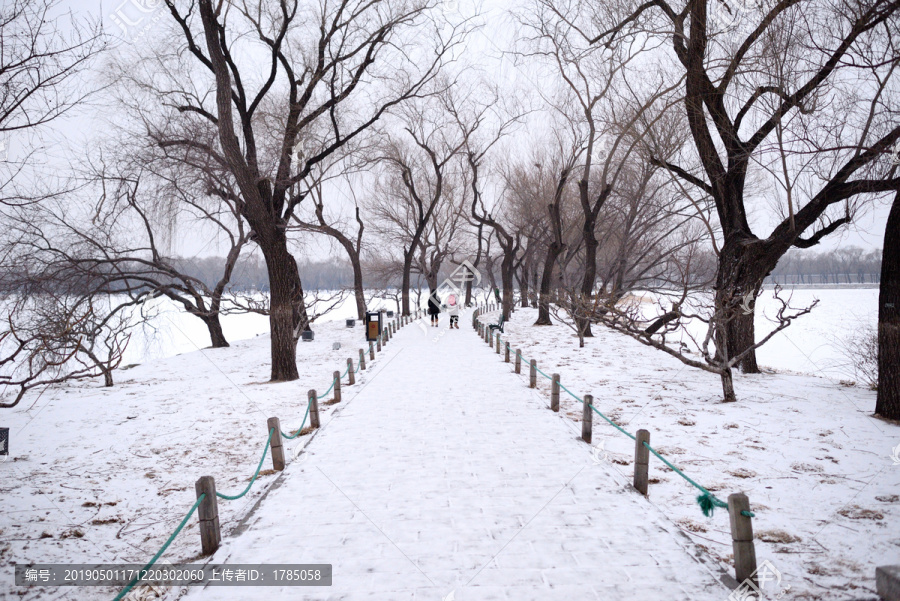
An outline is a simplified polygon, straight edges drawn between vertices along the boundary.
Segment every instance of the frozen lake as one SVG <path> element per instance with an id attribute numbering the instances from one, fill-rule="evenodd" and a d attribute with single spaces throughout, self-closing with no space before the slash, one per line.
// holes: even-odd
<path id="1" fill-rule="evenodd" d="M 834 379 L 853 379 L 841 346 L 841 341 L 863 328 L 876 326 L 878 288 L 854 289 L 802 289 L 784 290 L 783 295 L 791 294 L 791 306 L 807 306 L 817 299 L 819 303 L 812 313 L 797 320 L 758 351 L 759 365 L 778 369 L 825 376 Z M 209 346 L 210 341 L 205 327 L 199 319 L 189 316 L 167 301 L 160 301 L 158 317 L 152 322 L 153 329 L 135 333 L 129 346 L 124 364 L 139 363 L 192 351 Z M 258 314 L 227 315 L 221 320 L 228 341 L 247 339 L 268 333 L 268 318 Z M 761 336 L 772 327 L 766 316 L 772 316 L 779 306 L 770 290 L 764 290 L 758 301 L 761 312 L 757 310 L 757 335 Z M 355 306 L 351 297 L 335 310 L 319 319 L 318 323 L 355 317 Z M 393 303 L 382 302 L 382 306 L 394 309 Z"/>

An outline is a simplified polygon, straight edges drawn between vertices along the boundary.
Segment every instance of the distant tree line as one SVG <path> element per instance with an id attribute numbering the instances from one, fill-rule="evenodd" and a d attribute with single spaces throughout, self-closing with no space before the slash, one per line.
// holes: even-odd
<path id="1" fill-rule="evenodd" d="M 880 283 L 882 249 L 877 249 L 868 251 L 856 246 L 849 246 L 831 251 L 819 253 L 799 250 L 788 251 L 778 264 L 766 281 L 767 284 L 851 284 Z"/>
<path id="2" fill-rule="evenodd" d="M 305 287 L 312 290 L 335 290 L 353 287 L 353 272 L 349 262 L 345 260 L 332 259 L 324 261 L 302 262 L 298 264 L 299 271 L 304 274 Z M 242 292 L 259 291 L 268 293 L 269 285 L 265 262 L 255 255 L 242 257 L 237 261 L 228 287 L 229 291 Z M 209 256 L 211 257 L 180 257 L 174 260 L 180 272 L 199 280 L 208 286 L 213 286 L 221 276 L 226 261 L 225 257 Z"/>

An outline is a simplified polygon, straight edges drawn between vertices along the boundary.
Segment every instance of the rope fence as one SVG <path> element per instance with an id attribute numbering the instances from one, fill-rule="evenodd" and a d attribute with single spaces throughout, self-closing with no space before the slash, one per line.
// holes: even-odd
<path id="1" fill-rule="evenodd" d="M 349 385 L 355 384 L 354 374 L 366 369 L 364 349 L 359 349 L 357 365 L 354 371 L 352 358 L 347 358 L 347 367 L 343 374 L 335 370 L 331 384 L 324 394 L 316 395 L 315 390 L 309 390 L 307 408 L 300 426 L 292 436 L 281 430 L 279 420 L 276 416 L 267 420 L 268 436 L 258 465 L 245 489 L 238 494 L 229 495 L 216 491 L 213 476 L 202 476 L 195 484 L 197 496 L 196 500 L 185 516 L 156 553 L 133 580 L 117 594 L 113 601 L 122 601 L 125 597 L 140 581 L 140 574 L 146 572 L 156 563 L 187 524 L 195 512 L 199 512 L 199 521 L 202 552 L 204 556 L 214 553 L 220 545 L 221 537 L 218 515 L 217 498 L 229 501 L 241 499 L 250 491 L 260 474 L 266 458 L 271 450 L 274 471 L 281 471 L 286 467 L 282 439 L 292 440 L 300 436 L 309 418 L 312 429 L 320 427 L 318 401 L 326 396 L 337 386 L 334 402 L 339 402 L 341 398 L 339 393 L 340 379 L 349 376 Z M 379 352 L 390 336 L 389 332 L 395 332 L 410 322 L 398 317 L 385 326 L 375 341 L 369 341 L 368 351 L 370 360 L 374 360 L 376 347 Z"/>
<path id="2" fill-rule="evenodd" d="M 757 568 L 753 542 L 751 520 L 755 515 L 749 508 L 749 501 L 744 493 L 736 493 L 729 496 L 729 502 L 722 501 L 665 458 L 649 444 L 650 433 L 646 430 L 638 430 L 637 435 L 631 433 L 597 409 L 593 404 L 592 396 L 579 397 L 560 382 L 558 374 L 549 375 L 538 368 L 536 360 L 528 361 L 531 369 L 529 387 L 536 388 L 535 375 L 540 374 L 551 381 L 551 409 L 558 412 L 558 392 L 560 388 L 583 405 L 582 439 L 590 445 L 592 429 L 591 415 L 595 413 L 620 432 L 636 442 L 634 484 L 637 490 L 646 496 L 648 492 L 648 471 L 647 452 L 651 453 L 668 467 L 700 492 L 695 499 L 705 517 L 711 517 L 716 507 L 728 510 L 730 514 L 736 572 L 738 583 L 752 576 Z M 493 332 L 498 326 L 493 327 L 479 320 L 480 315 L 492 310 L 493 304 L 477 310 L 473 318 L 473 328 L 492 348 L 496 342 L 496 352 L 500 354 L 501 332 Z M 521 374 L 521 361 L 525 358 L 520 349 L 515 349 L 515 373 Z M 505 347 L 504 362 L 510 362 L 511 345 L 508 340 L 503 340 Z M 502 318 L 497 322 L 502 325 Z"/>

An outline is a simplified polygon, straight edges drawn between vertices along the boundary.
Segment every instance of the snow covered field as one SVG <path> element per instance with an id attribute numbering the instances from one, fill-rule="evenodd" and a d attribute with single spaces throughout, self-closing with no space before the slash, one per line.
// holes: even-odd
<path id="1" fill-rule="evenodd" d="M 571 330 L 563 326 L 533 327 L 537 310 L 519 309 L 505 330 L 511 344 L 546 373 L 560 373 L 562 383 L 578 394 L 592 393 L 595 406 L 628 430 L 647 429 L 657 450 L 723 500 L 732 492 L 746 492 L 757 516 L 754 520 L 757 560 L 769 560 L 784 574 L 782 586 L 791 585 L 787 599 L 874 599 L 874 567 L 900 562 L 900 466 L 892 460 L 892 448 L 900 445 L 900 427 L 873 418 L 875 393 L 860 387 L 846 387 L 823 377 L 789 374 L 736 375 L 737 404 L 722 404 L 719 377 L 686 367 L 671 357 L 600 327 L 581 350 Z M 878 290 L 840 291 L 801 291 L 823 299 L 812 320 L 791 328 L 760 355 L 761 365 L 780 365 L 799 372 L 813 360 L 823 365 L 839 356 L 825 337 L 853 324 L 850 316 L 873 315 Z M 650 498 L 711 554 L 728 564 L 732 554 L 727 513 L 719 509 L 711 519 L 705 518 L 694 501 L 698 491 L 652 456 Z M 632 472 L 634 442 L 594 417 L 594 442 L 603 448 L 598 452 L 625 474 Z M 563 392 L 560 409 L 575 423 L 581 420 L 581 405 Z M 538 377 L 539 388 L 549 404 L 549 380 Z"/>
<path id="2" fill-rule="evenodd" d="M 141 364 L 116 374 L 117 385 L 109 390 L 92 381 L 53 387 L 25 398 L 17 409 L 0 414 L 1 425 L 11 427 L 11 458 L 0 466 L 0 492 L 5 506 L 0 517 L 0 599 L 110 599 L 113 589 L 67 588 L 13 590 L 12 562 L 144 562 L 156 551 L 194 501 L 193 482 L 201 475 L 215 475 L 218 489 L 231 494 L 244 488 L 258 461 L 265 441 L 265 418 L 276 414 L 286 431 L 301 424 L 307 388 L 323 390 L 363 345 L 361 327 L 345 329 L 341 320 L 317 324 L 315 341 L 298 345 L 299 382 L 267 384 L 269 348 L 265 320 L 257 316 L 228 316 L 225 326 L 232 348 L 211 350 L 199 319 L 171 316 L 171 342 L 135 351 L 129 363 Z M 900 443 L 900 428 L 872 418 L 875 394 L 861 387 L 847 387 L 820 376 L 783 373 L 736 377 L 737 404 L 719 404 L 720 384 L 716 376 L 688 368 L 671 358 L 603 329 L 580 350 L 571 331 L 563 326 L 533 328 L 534 310 L 517 310 L 506 331 L 511 341 L 548 373 L 560 372 L 563 383 L 578 394 L 593 393 L 596 406 L 630 430 L 648 428 L 654 447 L 724 500 L 730 492 L 746 491 L 757 516 L 754 521 L 759 561 L 768 559 L 782 572 L 789 599 L 872 599 L 875 565 L 900 562 L 900 466 L 891 461 L 891 449 Z M 873 322 L 877 290 L 817 290 L 797 290 L 796 295 L 822 298 L 819 308 L 761 349 L 760 364 L 786 370 L 846 378 L 834 369 L 841 355 L 830 341 L 860 321 Z M 650 500 L 713 557 L 727 564 L 731 550 L 726 512 L 719 510 L 707 520 L 694 502 L 695 490 L 652 457 Z M 601 457 L 626 478 L 631 469 L 633 442 L 595 419 L 595 444 L 603 441 Z M 242 500 L 218 503 L 225 537 L 275 478 L 269 473 Z M 165 557 L 173 562 L 195 559 L 199 551 L 195 519 L 173 543 Z M 581 408 L 564 394 L 561 407 L 577 432 Z M 479 343 L 465 321 L 459 333 Z M 539 393 L 547 399 L 549 383 L 541 379 Z M 511 369 L 497 356 L 496 370 Z M 325 423 L 334 407 L 323 405 Z M 335 340 L 343 343 L 342 350 L 332 351 Z M 403 334 L 418 335 L 414 325 Z"/>

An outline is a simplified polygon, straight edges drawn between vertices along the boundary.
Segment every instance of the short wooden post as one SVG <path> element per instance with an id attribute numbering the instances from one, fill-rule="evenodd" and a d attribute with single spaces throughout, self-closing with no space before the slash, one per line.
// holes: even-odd
<path id="1" fill-rule="evenodd" d="M 376 340 L 376 350 L 379 352 L 381 352 L 381 335 L 379 335 Z"/>
<path id="2" fill-rule="evenodd" d="M 221 540 L 219 520 L 218 516 L 216 492 L 214 478 L 210 476 L 203 476 L 196 481 L 195 486 L 196 495 L 198 499 L 205 494 L 198 507 L 199 528 L 201 539 L 202 555 L 209 555 L 215 552 L 219 547 Z"/>
<path id="3" fill-rule="evenodd" d="M 500 354 L 501 350 L 501 337 L 499 331 L 496 335 L 496 354 Z"/>
<path id="4" fill-rule="evenodd" d="M 730 519 L 735 569 L 735 577 L 739 584 L 749 579 L 754 585 L 759 586 L 756 577 L 757 564 L 753 539 L 752 520 L 750 516 L 741 513 L 745 512 L 750 513 L 749 499 L 744 493 L 735 493 L 728 496 L 728 508 Z"/>
<path id="5" fill-rule="evenodd" d="M 361 371 L 366 369 L 365 354 L 363 349 L 359 349 L 359 368 Z"/>
<path id="6" fill-rule="evenodd" d="M 348 372 L 348 385 L 355 385 L 355 377 L 352 358 L 347 358 Z"/>
<path id="7" fill-rule="evenodd" d="M 341 376 L 339 371 L 333 371 L 334 391 L 334 402 L 341 402 Z"/>
<path id="8" fill-rule="evenodd" d="M 648 496 L 648 491 L 649 450 L 646 446 L 650 444 L 650 433 L 646 430 L 642 429 L 637 431 L 635 441 L 635 459 L 633 485 L 641 494 Z"/>
<path id="9" fill-rule="evenodd" d="M 267 419 L 267 430 L 274 430 L 271 435 L 270 444 L 273 467 L 274 471 L 281 471 L 285 468 L 284 453 L 279 418 L 273 417 Z"/>
<path id="10" fill-rule="evenodd" d="M 369 357 L 370 361 L 374 361 L 375 357 L 375 348 L 374 344 L 370 342 L 369 349 Z"/>
<path id="11" fill-rule="evenodd" d="M 590 445 L 592 441 L 592 422 L 593 412 L 591 408 L 593 401 L 592 395 L 588 394 L 584 395 L 582 422 L 582 439 Z"/>
<path id="12" fill-rule="evenodd" d="M 537 375 L 536 360 L 532 359 L 530 362 L 530 375 L 529 388 L 536 388 Z"/>
<path id="13" fill-rule="evenodd" d="M 522 356 L 520 350 L 516 348 L 515 355 L 515 370 L 514 370 L 516 374 L 520 374 L 521 372 L 521 360 Z"/>
<path id="14" fill-rule="evenodd" d="M 559 412 L 559 402 L 560 388 L 559 384 L 560 378 L 559 374 L 552 374 L 551 387 L 551 401 L 550 406 L 551 410 L 555 412 Z"/>
<path id="15" fill-rule="evenodd" d="M 504 353 L 504 362 L 509 363 L 510 361 L 510 346 L 508 342 L 507 341 L 504 345 L 505 350 Z"/>
<path id="16" fill-rule="evenodd" d="M 308 397 L 310 409 L 310 428 L 319 428 L 320 426 L 318 403 L 317 395 L 315 389 L 311 389 L 308 393 Z"/>
<path id="17" fill-rule="evenodd" d="M 385 328 L 382 335 L 382 346 L 386 346 L 390 339 L 390 336 L 389 327 L 385 327 Z"/>

